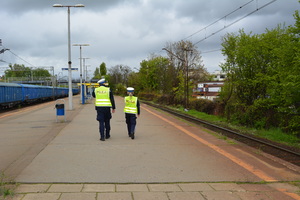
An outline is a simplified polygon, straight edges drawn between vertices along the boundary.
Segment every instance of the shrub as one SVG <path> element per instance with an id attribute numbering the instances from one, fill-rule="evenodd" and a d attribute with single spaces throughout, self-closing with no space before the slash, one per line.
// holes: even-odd
<path id="1" fill-rule="evenodd" d="M 190 102 L 190 109 L 194 109 L 200 112 L 203 112 L 209 114 L 214 114 L 215 112 L 216 107 L 216 103 L 212 101 L 205 99 L 191 99 Z"/>

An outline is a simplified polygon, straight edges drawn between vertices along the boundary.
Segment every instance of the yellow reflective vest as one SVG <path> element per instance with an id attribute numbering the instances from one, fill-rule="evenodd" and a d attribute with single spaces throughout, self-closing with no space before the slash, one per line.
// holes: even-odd
<path id="1" fill-rule="evenodd" d="M 101 86 L 95 89 L 95 95 L 96 99 L 95 102 L 95 106 L 100 107 L 112 107 L 112 105 L 110 99 L 110 88 L 102 86 Z"/>
<path id="2" fill-rule="evenodd" d="M 133 114 L 137 114 L 137 100 L 138 98 L 134 96 L 129 96 L 125 97 L 125 105 L 124 112 L 126 113 Z"/>

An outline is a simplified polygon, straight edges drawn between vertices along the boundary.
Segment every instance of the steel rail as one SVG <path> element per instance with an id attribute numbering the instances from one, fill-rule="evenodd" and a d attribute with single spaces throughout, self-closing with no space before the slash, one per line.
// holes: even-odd
<path id="1" fill-rule="evenodd" d="M 297 152 L 284 147 L 274 144 L 252 136 L 240 133 L 236 131 L 231 130 L 208 122 L 191 116 L 186 114 L 184 114 L 168 108 L 148 102 L 142 101 L 143 103 L 167 112 L 174 115 L 192 122 L 206 126 L 206 128 L 216 131 L 217 130 L 221 131 L 221 134 L 225 135 L 231 138 L 233 138 L 248 145 L 249 145 L 249 141 L 256 143 L 255 145 L 251 145 L 251 146 L 258 147 L 262 148 L 261 144 L 273 149 L 271 151 L 264 148 L 265 152 L 272 154 L 273 151 L 280 151 L 280 153 L 285 155 L 280 156 L 276 153 L 274 156 L 278 157 L 294 164 L 300 166 L 300 152 Z M 287 152 L 290 156 L 293 156 L 293 159 L 289 159 L 286 155 Z M 244 139 L 249 140 L 247 141 L 241 141 L 241 139 Z"/>

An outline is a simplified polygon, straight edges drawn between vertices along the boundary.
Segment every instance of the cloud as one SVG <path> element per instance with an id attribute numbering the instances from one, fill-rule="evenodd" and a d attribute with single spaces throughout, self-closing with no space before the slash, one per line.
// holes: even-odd
<path id="1" fill-rule="evenodd" d="M 7 62 L 0 62 L 0 67 L 6 67 L 8 63 L 14 63 L 38 66 L 54 66 L 56 75 L 62 68 L 67 66 L 68 59 L 67 8 L 52 8 L 53 4 L 74 5 L 80 3 L 84 4 L 85 8 L 71 8 L 71 44 L 90 44 L 90 46 L 82 48 L 83 57 L 91 58 L 85 62 L 90 66 L 91 72 L 104 61 L 108 68 L 118 64 L 127 65 L 132 68 L 139 68 L 139 63 L 153 53 L 157 54 L 166 55 L 162 50 L 167 42 L 176 42 L 185 38 L 197 44 L 198 49 L 203 52 L 207 52 L 221 48 L 221 39 L 227 32 L 236 32 L 243 28 L 246 32 L 261 33 L 268 29 L 274 28 L 279 24 L 293 25 L 295 21 L 293 17 L 294 12 L 299 6 L 298 0 L 278 0 L 262 9 L 243 19 L 222 31 L 198 43 L 197 42 L 264 5 L 273 0 L 241 0 L 237 1 L 229 0 L 137 0 L 47 0 L 1 0 L 0 13 L 1 22 L 0 33 L 0 38 L 4 47 L 9 49 L 19 57 L 14 56 L 9 52 L 0 55 L 0 59 Z M 219 50 L 202 54 L 205 66 L 210 72 L 219 69 L 218 65 L 224 59 Z M 73 66 L 79 66 L 79 47 L 71 47 Z M 224 16 L 226 17 L 203 31 L 199 31 Z M 238 10 L 232 14 L 227 15 L 235 9 Z M 247 6 L 237 9 L 240 7 L 250 2 Z"/>

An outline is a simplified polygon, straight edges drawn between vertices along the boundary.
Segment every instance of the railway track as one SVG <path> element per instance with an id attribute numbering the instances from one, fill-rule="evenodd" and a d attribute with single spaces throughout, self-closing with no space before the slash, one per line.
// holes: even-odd
<path id="1" fill-rule="evenodd" d="M 191 116 L 186 114 L 184 114 L 168 108 L 147 102 L 143 102 L 143 103 L 167 112 L 176 116 L 184 119 L 191 122 L 198 124 L 228 137 L 236 140 L 267 153 L 284 160 L 295 165 L 300 166 L 300 150 L 295 148 L 264 139 L 256 137 L 252 135 L 241 133 L 237 131 L 231 130 L 208 122 Z"/>

